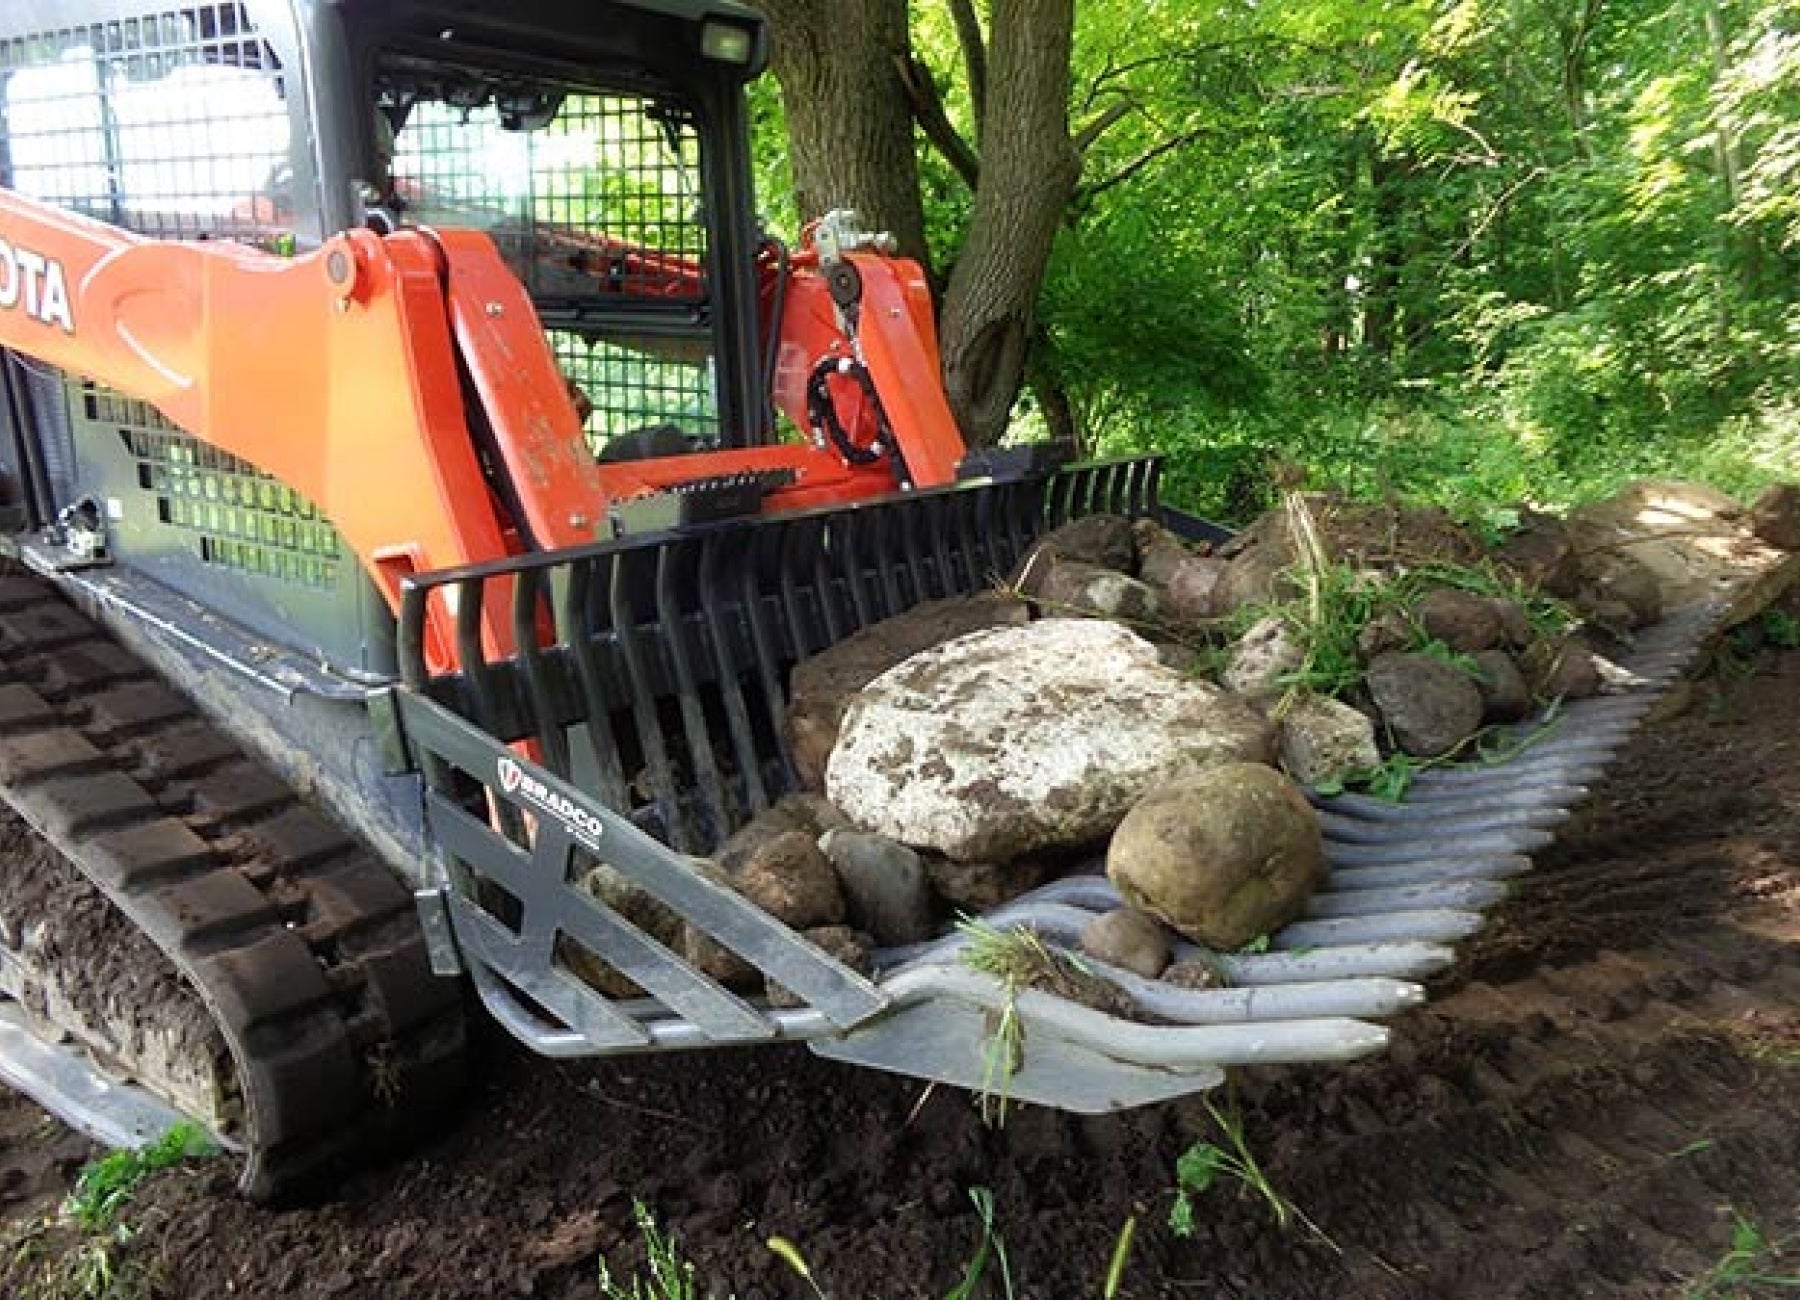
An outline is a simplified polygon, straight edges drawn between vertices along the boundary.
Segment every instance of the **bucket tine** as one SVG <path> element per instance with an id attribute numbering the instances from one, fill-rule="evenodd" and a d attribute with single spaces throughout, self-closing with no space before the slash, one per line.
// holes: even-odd
<path id="1" fill-rule="evenodd" d="M 699 840 L 709 844 L 728 832 L 732 818 L 711 737 L 690 652 L 687 621 L 681 598 L 681 580 L 692 577 L 692 567 L 685 562 L 692 549 L 688 542 L 668 541 L 657 547 L 655 594 L 659 627 L 674 670 L 677 702 L 688 758 L 708 822 Z"/>
<path id="2" fill-rule="evenodd" d="M 721 575 L 721 557 L 729 543 L 718 534 L 706 536 L 701 546 L 698 576 L 699 595 L 719 690 L 734 755 L 751 815 L 765 810 L 770 802 L 744 692 L 743 673 L 734 648 L 735 620 L 728 619 L 727 587 Z"/>
<path id="3" fill-rule="evenodd" d="M 622 813 L 629 811 L 630 803 L 612 719 L 612 699 L 600 664 L 597 643 L 605 629 L 596 627 L 593 580 L 598 562 L 590 558 L 573 561 L 560 604 L 558 630 L 562 643 L 570 649 L 584 706 L 583 728 L 593 766 L 598 794 L 607 805 Z"/>
<path id="4" fill-rule="evenodd" d="M 643 556 L 643 551 L 616 552 L 610 565 L 609 598 L 612 627 L 630 689 L 630 702 L 636 730 L 643 749 L 644 779 L 675 847 L 685 852 L 694 852 L 697 838 L 685 815 L 675 785 L 664 729 L 650 684 L 648 658 L 640 642 L 636 612 L 632 598 L 633 560 Z"/>

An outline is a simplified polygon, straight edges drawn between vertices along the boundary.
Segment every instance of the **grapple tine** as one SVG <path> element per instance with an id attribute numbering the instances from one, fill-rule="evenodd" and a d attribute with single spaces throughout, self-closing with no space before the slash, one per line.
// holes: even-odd
<path id="1" fill-rule="evenodd" d="M 585 737 L 597 793 L 610 807 L 627 808 L 628 796 L 608 698 L 596 648 L 599 630 L 594 626 L 593 581 L 598 562 L 588 558 L 572 563 L 559 605 L 558 635 L 563 645 L 569 648 L 583 704 L 584 720 L 580 727 Z"/>
<path id="2" fill-rule="evenodd" d="M 566 780 L 570 775 L 570 754 L 567 737 L 552 698 L 540 632 L 544 575 L 543 570 L 521 570 L 514 579 L 512 607 L 513 634 L 532 715 L 546 766 Z"/>
<path id="3" fill-rule="evenodd" d="M 765 810 L 770 802 L 745 696 L 745 681 L 733 644 L 733 622 L 720 573 L 723 540 L 718 536 L 707 536 L 701 543 L 698 578 L 698 588 L 709 649 L 734 756 L 750 816 Z"/>
<path id="4" fill-rule="evenodd" d="M 675 782 L 664 730 L 651 684 L 648 659 L 640 641 L 637 615 L 632 598 L 634 560 L 642 559 L 646 551 L 624 551 L 614 555 L 610 575 L 611 633 L 619 652 L 629 688 L 629 698 L 645 766 L 643 774 L 657 810 L 676 849 L 694 852 L 699 839 L 688 821 Z"/>
<path id="5" fill-rule="evenodd" d="M 679 575 L 687 571 L 692 543 L 672 540 L 656 550 L 656 603 L 659 632 L 675 674 L 675 692 L 687 758 L 707 821 L 695 836 L 700 843 L 711 843 L 726 833 L 733 820 L 732 809 L 727 799 L 689 648 L 688 626 L 678 587 Z"/>

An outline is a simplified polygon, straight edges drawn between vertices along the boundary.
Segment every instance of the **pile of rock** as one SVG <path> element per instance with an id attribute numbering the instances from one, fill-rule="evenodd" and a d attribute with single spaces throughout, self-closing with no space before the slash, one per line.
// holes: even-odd
<path id="1" fill-rule="evenodd" d="M 1219 550 L 1188 544 L 1151 522 L 1092 516 L 1047 537 L 1024 559 L 1006 591 L 931 603 L 872 627 L 795 668 L 788 737 L 806 792 L 786 797 L 698 866 L 850 964 L 866 968 L 874 948 L 900 948 L 938 936 L 957 914 L 986 911 L 1100 851 L 1127 907 L 1096 920 L 1082 939 L 1092 956 L 1146 977 L 1201 987 L 1217 979 L 1208 963 L 1172 963 L 1174 934 L 1220 952 L 1239 948 L 1297 918 L 1326 871 L 1318 820 L 1299 788 L 1378 766 L 1391 752 L 1433 761 L 1457 753 L 1486 725 L 1520 720 L 1547 700 L 1591 694 L 1622 678 L 1603 651 L 1666 612 L 1732 586 L 1746 613 L 1792 578 L 1796 564 L 1770 566 L 1768 546 L 1800 544 L 1800 492 L 1772 493 L 1750 513 L 1718 494 L 1684 485 L 1642 484 L 1564 519 L 1527 515 L 1508 539 L 1490 550 L 1441 511 L 1359 505 L 1324 497 L 1289 502 Z M 588 886 L 615 910 L 717 978 L 742 986 L 760 976 L 603 867 Z M 1320 562 L 1356 587 L 1358 625 L 1332 631 L 1355 662 L 1336 697 L 1296 689 L 1316 651 Z M 1774 576 L 1748 598 L 1733 580 L 1753 563 Z M 588 973 L 605 992 L 623 995 L 622 980 Z"/>

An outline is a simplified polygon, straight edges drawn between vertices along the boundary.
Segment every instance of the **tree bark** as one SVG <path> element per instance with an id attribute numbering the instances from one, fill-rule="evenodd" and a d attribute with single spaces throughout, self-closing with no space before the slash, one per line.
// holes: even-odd
<path id="1" fill-rule="evenodd" d="M 834 208 L 854 207 L 866 227 L 892 232 L 903 254 L 929 266 L 909 98 L 901 73 L 910 58 L 907 0 L 758 0 L 771 26 L 771 67 L 782 89 L 796 198 L 803 219 L 811 220 Z"/>
<path id="2" fill-rule="evenodd" d="M 991 18 L 980 182 L 966 238 L 951 276 L 939 322 L 947 396 L 970 445 L 990 446 L 1002 437 L 1024 374 L 1037 297 L 1059 223 L 1079 181 L 1080 156 L 1069 134 L 1068 113 L 1074 0 L 995 0 Z"/>

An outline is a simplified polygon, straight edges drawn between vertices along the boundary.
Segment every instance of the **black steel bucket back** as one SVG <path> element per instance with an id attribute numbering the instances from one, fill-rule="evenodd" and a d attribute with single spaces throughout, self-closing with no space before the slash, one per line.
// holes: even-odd
<path id="1" fill-rule="evenodd" d="M 875 623 L 929 600 L 970 594 L 1005 582 L 1037 538 L 1074 519 L 1094 514 L 1156 515 L 1160 460 L 1143 458 L 1069 466 L 1034 478 L 970 483 L 827 510 L 761 517 L 422 575 L 411 582 L 403 599 L 400 649 L 405 682 L 507 744 L 530 741 L 541 764 L 683 852 L 702 853 L 796 784 L 783 724 L 792 665 Z M 426 668 L 424 641 L 427 603 L 440 594 L 454 594 L 460 671 L 433 677 Z M 479 613 L 497 593 L 510 603 L 516 651 L 503 659 L 484 651 Z"/>

